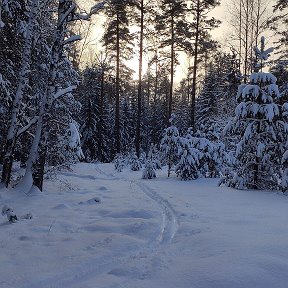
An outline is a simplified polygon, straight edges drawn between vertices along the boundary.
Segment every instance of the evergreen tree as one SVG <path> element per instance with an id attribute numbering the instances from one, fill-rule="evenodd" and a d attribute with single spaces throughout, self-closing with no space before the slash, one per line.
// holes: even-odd
<path id="1" fill-rule="evenodd" d="M 285 0 L 277 0 L 275 5 L 274 8 L 274 13 L 280 11 L 280 15 L 274 17 L 268 21 L 268 25 L 270 25 L 270 28 L 274 31 L 277 38 L 276 52 L 281 60 L 287 60 L 288 54 L 288 2 Z"/>
<path id="2" fill-rule="evenodd" d="M 281 97 L 276 82 L 276 77 L 269 73 L 259 71 L 251 74 L 249 84 L 244 84 L 239 86 L 237 97 L 240 102 L 235 111 L 236 115 L 232 122 L 229 123 L 225 131 L 229 131 L 240 136 L 240 141 L 237 145 L 236 154 L 237 162 L 236 170 L 231 173 L 230 179 L 226 179 L 226 184 L 241 189 L 268 189 L 277 189 L 279 185 L 279 180 L 281 177 L 281 159 L 284 152 L 287 148 L 287 119 L 283 118 L 282 107 L 274 103 Z M 272 49 L 265 50 L 264 43 L 264 36 L 261 39 L 261 49 L 256 49 L 256 53 L 258 58 L 261 62 L 257 67 L 262 70 L 262 62 L 267 59 Z"/>
<path id="3" fill-rule="evenodd" d="M 188 180 L 195 179 L 199 178 L 200 175 L 199 170 L 199 165 L 200 155 L 199 150 L 196 149 L 192 147 L 191 142 L 189 139 L 185 138 L 181 138 L 180 143 L 180 147 L 179 152 L 180 160 L 176 166 L 175 169 L 176 174 L 181 177 L 182 180 Z"/>
<path id="4" fill-rule="evenodd" d="M 80 129 L 82 136 L 82 146 L 83 152 L 87 161 L 93 161 L 98 160 L 105 163 L 111 159 L 111 154 L 108 149 L 111 148 L 110 137 L 110 133 L 112 126 L 109 122 L 109 105 L 107 102 L 107 97 L 106 88 L 108 84 L 102 83 L 103 79 L 102 70 L 104 68 L 93 66 L 85 69 L 83 72 L 82 82 L 77 90 L 78 99 L 82 105 L 79 120 L 78 120 L 81 125 Z"/>
<path id="5" fill-rule="evenodd" d="M 211 126 L 211 127 L 206 133 L 198 130 L 197 132 L 193 134 L 192 128 L 189 128 L 186 137 L 188 140 L 190 145 L 194 150 L 198 151 L 199 156 L 198 157 L 199 164 L 198 165 L 199 175 L 212 178 L 220 176 L 223 165 L 226 160 L 225 145 L 218 139 L 220 138 L 215 126 Z"/>
<path id="6" fill-rule="evenodd" d="M 130 169 L 133 171 L 139 171 L 142 166 L 135 152 L 133 153 L 132 154 L 130 160 Z"/>
<path id="7" fill-rule="evenodd" d="M 129 20 L 128 11 L 133 2 L 129 0 L 111 0 L 106 7 L 107 20 L 105 33 L 103 39 L 104 44 L 111 53 L 111 60 L 115 65 L 115 126 L 114 130 L 115 146 L 116 153 L 121 153 L 121 135 L 120 128 L 121 130 L 120 111 L 120 99 L 121 91 L 123 91 L 123 87 L 121 87 L 121 79 L 123 83 L 124 78 L 125 80 L 125 75 L 123 75 L 123 69 L 125 69 L 124 61 L 130 58 L 132 51 L 132 36 L 129 30 Z M 122 75 L 119 73 L 122 72 Z"/>
<path id="8" fill-rule="evenodd" d="M 159 4 L 159 8 L 160 12 L 156 18 L 156 29 L 158 33 L 158 37 L 161 36 L 161 48 L 166 47 L 170 49 L 169 55 L 170 61 L 170 83 L 168 101 L 168 119 L 171 117 L 173 100 L 174 77 L 175 69 L 175 65 L 177 62 L 177 56 L 176 51 L 179 47 L 187 49 L 189 45 L 187 38 L 189 35 L 189 31 L 187 23 L 185 17 L 187 12 L 187 8 L 186 1 L 182 0 L 161 0 Z"/>
<path id="9" fill-rule="evenodd" d="M 199 67 L 199 63 L 201 59 L 201 55 L 205 54 L 210 48 L 215 48 L 215 44 L 210 37 L 209 30 L 210 30 L 218 26 L 220 22 L 214 18 L 207 19 L 207 14 L 214 8 L 219 5 L 219 1 L 215 0 L 197 0 L 191 2 L 191 6 L 189 8 L 189 12 L 193 18 L 190 27 L 194 41 L 193 49 L 189 50 L 191 51 L 194 58 L 193 69 L 192 85 L 191 90 L 191 111 L 190 126 L 193 128 L 194 132 L 196 131 L 195 112 L 196 97 L 197 75 Z"/>
<path id="10" fill-rule="evenodd" d="M 164 154 L 165 155 L 168 167 L 168 177 L 170 177 L 173 165 L 177 162 L 178 157 L 179 137 L 179 133 L 177 127 L 174 126 L 175 114 L 172 114 L 170 119 L 169 120 L 170 124 L 172 125 L 165 129 L 163 138 L 162 138 L 160 146 L 161 150 Z"/>
<path id="11" fill-rule="evenodd" d="M 196 111 L 197 129 L 203 130 L 203 128 L 208 129 L 212 122 L 225 123 L 226 119 L 233 116 L 232 111 L 234 111 L 237 105 L 237 103 L 234 95 L 237 93 L 237 88 L 240 83 L 240 71 L 234 54 L 222 53 L 220 51 L 214 54 L 213 60 L 209 63 L 207 71 L 203 81 L 203 84 L 196 102 Z"/>
<path id="12" fill-rule="evenodd" d="M 153 164 L 151 160 L 147 159 L 145 164 L 145 168 L 142 175 L 142 179 L 151 179 L 156 178 L 156 175 Z"/>

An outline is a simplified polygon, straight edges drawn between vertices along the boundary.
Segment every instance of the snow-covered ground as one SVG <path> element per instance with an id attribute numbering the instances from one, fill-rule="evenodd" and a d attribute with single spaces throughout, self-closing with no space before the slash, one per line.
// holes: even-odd
<path id="1" fill-rule="evenodd" d="M 28 196 L 18 191 L 0 190 L 1 209 L 4 204 L 10 205 L 19 217 L 31 212 L 34 216 L 32 220 L 22 219 L 14 224 L 9 224 L 4 216 L 0 220 L 0 288 L 42 288 L 46 287 L 81 288 L 206 288 L 274 288 L 286 288 L 288 284 L 288 198 L 280 194 L 260 191 L 240 191 L 217 186 L 217 180 L 205 179 L 184 182 L 174 177 L 167 179 L 165 171 L 157 171 L 157 178 L 152 180 L 141 180 L 141 172 L 116 172 L 111 164 L 81 164 L 75 166 L 73 171 L 65 171 L 58 175 L 58 181 L 46 181 L 45 192 Z"/>

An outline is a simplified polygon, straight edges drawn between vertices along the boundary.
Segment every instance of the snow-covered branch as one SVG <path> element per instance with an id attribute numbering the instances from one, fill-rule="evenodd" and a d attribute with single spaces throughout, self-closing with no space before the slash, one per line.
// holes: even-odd
<path id="1" fill-rule="evenodd" d="M 65 45 L 78 41 L 82 39 L 80 35 L 74 35 L 70 37 L 63 41 L 63 45 Z"/>
<path id="2" fill-rule="evenodd" d="M 58 91 L 54 94 L 53 101 L 57 99 L 66 94 L 71 92 L 77 88 L 77 86 L 73 85 L 74 86 L 70 86 L 64 89 L 62 89 Z"/>
<path id="3" fill-rule="evenodd" d="M 62 24 L 63 22 L 67 20 L 68 16 L 74 11 L 75 11 L 76 7 L 77 6 L 73 3 L 67 10 L 64 15 L 62 15 L 60 23 Z"/>
<path id="4" fill-rule="evenodd" d="M 107 2 L 108 1 L 104 1 L 99 3 L 98 3 L 91 8 L 90 11 L 89 15 L 91 16 L 92 15 L 97 14 L 100 10 L 104 9 L 105 5 Z"/>
<path id="5" fill-rule="evenodd" d="M 39 118 L 40 117 L 36 116 L 32 118 L 29 123 L 20 129 L 18 130 L 16 138 L 17 137 L 18 137 L 29 129 L 30 129 L 31 126 L 37 123 L 37 122 Z"/>

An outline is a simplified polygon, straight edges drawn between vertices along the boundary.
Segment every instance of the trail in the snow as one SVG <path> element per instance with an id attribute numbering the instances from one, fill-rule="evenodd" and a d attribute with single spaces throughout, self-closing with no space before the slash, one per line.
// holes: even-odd
<path id="1" fill-rule="evenodd" d="M 178 219 L 176 214 L 171 204 L 167 200 L 163 198 L 155 191 L 142 182 L 146 180 L 132 180 L 124 178 L 120 178 L 115 175 L 110 173 L 110 174 L 106 173 L 97 166 L 95 166 L 96 171 L 108 177 L 112 177 L 119 180 L 128 181 L 131 183 L 130 186 L 133 190 L 133 185 L 140 188 L 140 191 L 148 196 L 152 200 L 157 203 L 162 213 L 162 218 L 161 229 L 159 234 L 155 242 L 161 244 L 167 243 L 171 241 L 174 237 L 178 229 Z M 135 192 L 135 187 L 134 190 Z"/>
<path id="2" fill-rule="evenodd" d="M 142 265 L 145 258 L 147 262 L 159 252 L 161 247 L 163 247 L 173 239 L 178 229 L 178 220 L 175 212 L 170 203 L 159 195 L 140 180 L 133 180 L 119 177 L 112 173 L 107 173 L 95 165 L 96 171 L 102 175 L 101 180 L 115 180 L 124 181 L 130 184 L 129 186 L 132 191 L 137 193 L 141 192 L 157 203 L 162 215 L 162 221 L 160 227 L 158 236 L 145 244 L 143 248 L 132 251 L 127 254 L 127 250 L 122 252 L 119 251 L 112 255 L 109 255 L 86 262 L 80 264 L 66 272 L 43 280 L 37 283 L 30 283 L 23 286 L 23 288 L 45 288 L 82 287 L 81 283 L 94 278 L 103 273 L 107 273 L 116 269 L 119 267 L 123 267 L 127 264 L 130 265 L 136 261 L 135 265 Z M 100 178 L 89 175 L 87 179 L 98 179 Z M 127 283 L 132 279 L 128 279 Z M 69 176 L 73 177 L 70 173 Z"/>
<path id="3" fill-rule="evenodd" d="M 175 212 L 171 205 L 167 200 L 163 198 L 152 189 L 150 188 L 145 184 L 139 181 L 134 182 L 150 199 L 154 200 L 158 204 L 162 211 L 162 222 L 160 234 L 158 235 L 157 240 L 160 244 L 164 244 L 170 242 L 174 237 L 178 229 L 179 223 L 178 225 L 178 220 Z"/>

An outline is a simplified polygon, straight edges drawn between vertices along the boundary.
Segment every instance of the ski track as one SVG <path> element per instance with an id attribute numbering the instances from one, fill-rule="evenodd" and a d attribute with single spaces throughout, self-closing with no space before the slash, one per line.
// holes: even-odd
<path id="1" fill-rule="evenodd" d="M 99 167 L 95 166 L 96 171 L 108 177 L 113 177 L 113 180 L 118 179 L 116 180 L 128 181 L 130 182 L 130 186 L 136 193 L 136 188 L 133 189 L 133 185 L 139 187 L 140 191 L 145 194 L 151 199 L 158 204 L 162 212 L 162 221 L 161 230 L 156 240 L 160 244 L 168 243 L 173 239 L 178 229 L 179 224 L 178 219 L 174 210 L 170 202 L 163 198 L 155 191 L 149 187 L 140 180 L 131 180 L 124 178 L 120 178 L 113 174 L 109 174 L 100 169 Z"/>
<path id="2" fill-rule="evenodd" d="M 21 287 L 24 288 L 46 288 L 81 287 L 81 283 L 97 276 L 103 273 L 107 272 L 131 262 L 140 259 L 146 258 L 147 262 L 152 257 L 158 254 L 161 248 L 172 241 L 178 229 L 179 224 L 176 213 L 171 205 L 167 200 L 163 198 L 155 191 L 139 180 L 134 180 L 118 177 L 114 173 L 109 174 L 105 172 L 95 164 L 95 170 L 104 176 L 104 178 L 95 177 L 91 175 L 82 177 L 87 179 L 116 180 L 130 182 L 129 188 L 136 193 L 143 193 L 158 205 L 162 215 L 162 221 L 159 235 L 150 241 L 141 249 L 133 251 L 127 255 L 127 251 L 117 253 L 113 255 L 112 259 L 108 256 L 104 256 L 91 261 L 85 262 L 78 265 L 72 269 L 59 275 L 55 275 L 35 283 L 28 283 Z M 73 176 L 69 173 L 67 173 L 67 176 Z M 78 177 L 76 174 L 74 177 Z"/>

